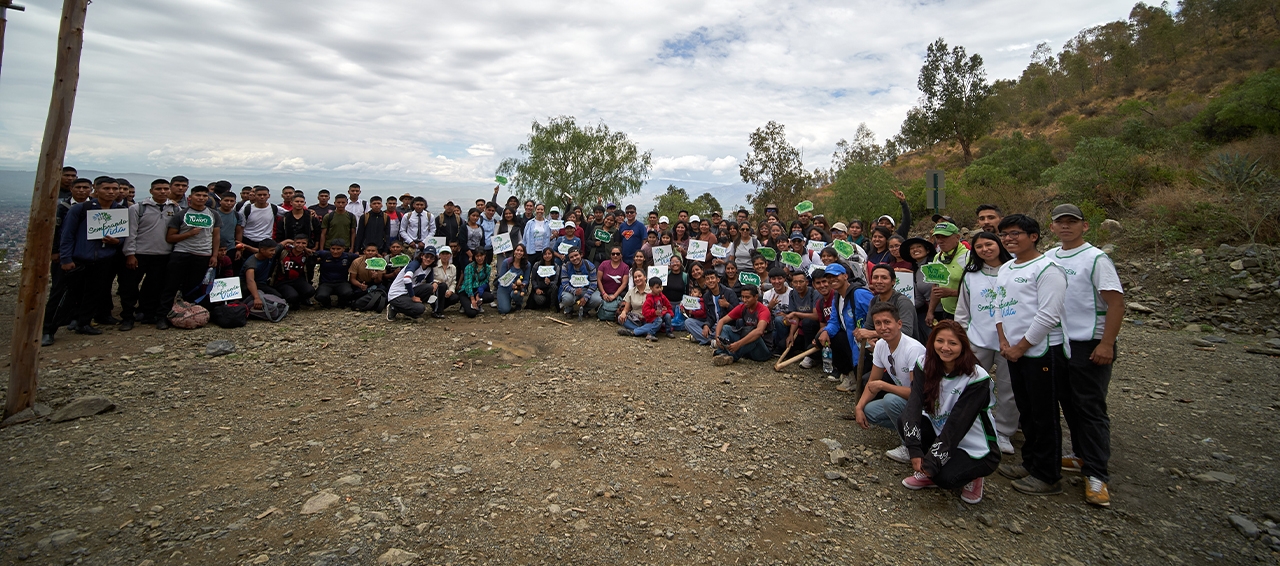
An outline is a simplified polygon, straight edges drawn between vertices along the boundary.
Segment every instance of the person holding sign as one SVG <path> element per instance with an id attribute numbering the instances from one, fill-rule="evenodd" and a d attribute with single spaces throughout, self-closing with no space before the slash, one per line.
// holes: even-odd
<path id="1" fill-rule="evenodd" d="M 92 214 L 96 211 L 119 209 L 121 217 L 128 218 L 123 204 L 118 204 L 119 186 L 116 180 L 110 177 L 98 177 L 94 182 L 93 196 L 84 202 L 72 205 L 63 220 L 58 261 L 66 277 L 66 290 L 62 310 L 77 323 L 76 334 L 97 335 L 103 332 L 89 324 L 96 315 L 100 322 L 110 322 L 103 319 L 103 312 L 109 318 L 112 307 L 111 284 L 115 274 L 115 268 L 127 231 L 119 237 L 104 234 L 105 223 L 101 218 L 96 233 L 91 233 Z M 51 329 L 46 325 L 44 338 L 51 344 L 56 327 Z"/>
<path id="2" fill-rule="evenodd" d="M 933 284 L 929 308 L 926 314 L 926 324 L 932 325 L 935 320 L 954 319 L 959 286 L 963 278 L 964 268 L 968 261 L 969 249 L 959 245 L 961 239 L 958 226 L 949 222 L 942 222 L 935 225 L 932 234 L 937 251 L 934 261 L 921 267 L 926 282 Z"/>
<path id="3" fill-rule="evenodd" d="M 712 332 L 718 320 L 738 304 L 738 296 L 728 287 L 720 283 L 719 275 L 714 270 L 707 270 L 702 277 L 702 284 L 705 289 L 701 297 L 701 315 L 686 320 L 685 328 L 690 334 L 690 339 L 696 343 L 703 345 L 710 345 L 714 336 Z"/>
<path id="4" fill-rule="evenodd" d="M 169 327 L 167 316 L 178 293 L 184 293 L 184 298 L 204 295 L 204 290 L 201 285 L 207 268 L 216 267 L 216 251 L 220 243 L 220 216 L 207 207 L 208 188 L 202 185 L 192 188 L 187 198 L 188 206 L 169 220 L 166 240 L 174 245 L 166 271 L 166 284 L 160 298 L 161 302 L 156 327 L 161 330 Z"/>
<path id="5" fill-rule="evenodd" d="M 528 298 L 534 308 L 553 309 L 558 305 L 558 297 L 560 262 L 555 258 L 552 249 L 548 247 L 542 250 L 540 257 L 532 266 L 531 293 Z"/>
<path id="6" fill-rule="evenodd" d="M 494 236 L 495 260 L 506 260 L 513 256 L 515 246 L 522 243 L 522 228 L 516 217 L 516 212 L 514 208 L 503 208 L 502 217 L 495 230 Z M 506 236 L 505 244 L 499 236 Z"/>
<path id="7" fill-rule="evenodd" d="M 348 271 L 348 281 L 353 289 L 351 300 L 356 300 L 368 293 L 371 288 L 385 288 L 383 284 L 386 275 L 387 262 L 379 256 L 379 250 L 375 244 L 367 244 L 361 256 L 353 261 Z"/>
<path id="8" fill-rule="evenodd" d="M 509 257 L 499 263 L 495 292 L 498 312 L 505 315 L 523 308 L 529 290 L 532 273 L 530 261 L 526 256 L 526 251 L 523 244 L 516 244 Z M 505 209 L 509 212 L 515 212 L 511 209 Z"/>
<path id="9" fill-rule="evenodd" d="M 552 241 L 551 246 L 557 259 L 563 263 L 567 258 L 569 250 L 576 248 L 582 250 L 582 240 L 576 236 L 575 230 L 576 226 L 573 221 L 567 221 L 557 237 Z"/>
<path id="10" fill-rule="evenodd" d="M 483 312 L 483 303 L 495 300 L 489 289 L 489 284 L 491 267 L 487 260 L 487 251 L 482 247 L 471 250 L 472 260 L 465 268 L 462 283 L 458 290 L 461 296 L 461 310 L 469 318 L 474 318 Z"/>
<path id="11" fill-rule="evenodd" d="M 612 258 L 611 252 L 616 247 L 621 254 L 622 237 L 618 227 L 618 217 L 614 214 L 598 214 L 601 218 L 599 225 L 594 223 L 588 226 L 586 243 L 588 259 L 599 265 Z M 619 254 L 619 261 L 625 265 L 623 258 Z M 597 207 L 603 211 L 602 207 Z"/>
<path id="12" fill-rule="evenodd" d="M 390 282 L 388 288 L 386 315 L 387 321 L 394 321 L 399 314 L 403 314 L 413 319 L 421 318 L 427 307 L 423 302 L 424 296 L 428 300 L 435 296 L 438 283 L 435 279 L 435 262 L 437 251 L 433 246 L 427 246 L 418 255 L 418 261 L 411 262 L 399 271 Z"/>
<path id="13" fill-rule="evenodd" d="M 757 286 L 747 284 L 740 293 L 741 303 L 717 321 L 715 332 L 716 339 L 712 344 L 715 349 L 713 364 L 717 366 L 729 365 L 744 357 L 756 361 L 768 361 L 772 356 L 764 338 L 772 319 L 769 309 L 759 301 L 760 292 Z"/>
<path id="14" fill-rule="evenodd" d="M 559 295 L 559 305 L 562 312 L 567 316 L 572 314 L 576 309 L 578 320 L 582 319 L 585 312 L 599 307 L 601 303 L 601 298 L 597 292 L 597 270 L 591 262 L 583 259 L 580 249 L 575 247 L 568 251 L 568 262 L 563 264 L 561 273 Z"/>

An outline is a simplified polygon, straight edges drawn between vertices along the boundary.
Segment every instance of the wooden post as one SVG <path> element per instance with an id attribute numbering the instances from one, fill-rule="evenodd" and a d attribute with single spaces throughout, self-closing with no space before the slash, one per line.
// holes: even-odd
<path id="1" fill-rule="evenodd" d="M 44 133 L 31 206 L 22 266 L 20 289 L 10 350 L 10 375 L 4 415 L 8 417 L 29 407 L 34 403 L 37 389 L 38 363 L 45 302 L 47 298 L 52 252 L 52 239 L 62 167 L 70 128 L 77 86 L 88 0 L 64 0 L 59 36 L 54 85 Z"/>
<path id="2" fill-rule="evenodd" d="M 20 11 L 25 11 L 25 7 L 20 5 L 12 4 L 12 0 L 0 0 L 0 62 L 2 62 L 6 25 L 7 23 L 6 14 L 9 9 Z"/>

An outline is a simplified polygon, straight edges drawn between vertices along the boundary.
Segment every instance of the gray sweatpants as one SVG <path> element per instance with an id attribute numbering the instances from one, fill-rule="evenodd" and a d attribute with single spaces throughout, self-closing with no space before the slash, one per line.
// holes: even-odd
<path id="1" fill-rule="evenodd" d="M 995 380 L 995 389 L 997 404 L 994 415 L 997 433 L 1006 437 L 1011 437 L 1018 429 L 1020 415 L 1014 397 L 1009 370 L 1009 362 L 1000 355 L 998 350 L 994 350 L 973 346 L 973 350 L 982 367 L 990 373 L 992 366 L 996 365 Z"/>

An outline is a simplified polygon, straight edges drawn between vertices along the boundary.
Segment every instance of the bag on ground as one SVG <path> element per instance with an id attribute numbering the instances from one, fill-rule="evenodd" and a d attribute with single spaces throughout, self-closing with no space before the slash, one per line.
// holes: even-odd
<path id="1" fill-rule="evenodd" d="M 271 322 L 278 322 L 284 319 L 288 312 L 289 307 L 286 301 L 281 297 L 267 293 L 261 293 L 261 297 L 263 305 L 261 309 L 250 309 L 249 314 L 254 317 Z"/>
<path id="2" fill-rule="evenodd" d="M 167 316 L 169 321 L 172 326 L 185 329 L 194 329 L 199 328 L 205 325 L 209 322 L 210 316 L 209 311 L 203 307 L 186 301 L 179 293 L 175 298 L 174 304 Z"/>
<path id="3" fill-rule="evenodd" d="M 241 300 L 237 300 L 215 305 L 210 309 L 210 321 L 222 328 L 236 328 L 246 326 L 251 304 Z"/>

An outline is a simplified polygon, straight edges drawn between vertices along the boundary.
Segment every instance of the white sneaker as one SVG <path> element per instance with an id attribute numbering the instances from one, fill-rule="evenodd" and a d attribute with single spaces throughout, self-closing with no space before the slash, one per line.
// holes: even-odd
<path id="1" fill-rule="evenodd" d="M 1008 436 L 997 434 L 997 440 L 1000 451 L 1004 454 L 1014 454 L 1015 450 Z"/>
<path id="2" fill-rule="evenodd" d="M 885 453 L 886 457 L 897 462 L 905 464 L 911 464 L 911 460 L 909 452 L 905 445 L 900 445 L 900 446 Z"/>
<path id="3" fill-rule="evenodd" d="M 805 369 L 811 369 L 816 366 L 811 356 L 807 356 L 799 363 L 799 367 Z"/>
<path id="4" fill-rule="evenodd" d="M 488 305 L 492 308 L 497 308 L 498 305 L 497 305 L 496 301 L 493 301 Z"/>

